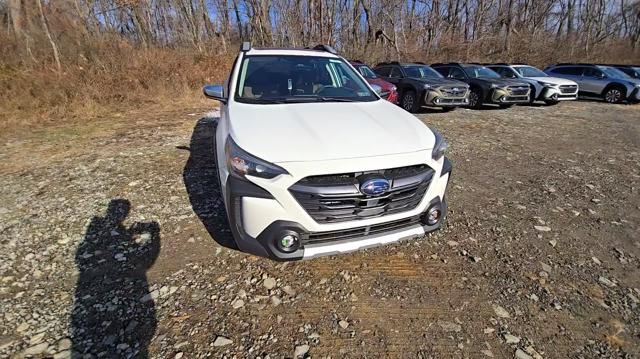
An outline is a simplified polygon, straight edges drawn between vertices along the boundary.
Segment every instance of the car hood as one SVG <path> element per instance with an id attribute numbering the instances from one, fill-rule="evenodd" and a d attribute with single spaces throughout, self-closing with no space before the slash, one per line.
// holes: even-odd
<path id="1" fill-rule="evenodd" d="M 378 78 L 366 78 L 366 81 L 371 84 L 374 84 L 379 86 L 385 91 L 390 91 L 395 85 L 382 79 Z"/>
<path id="2" fill-rule="evenodd" d="M 432 86 L 452 86 L 467 87 L 469 86 L 465 83 L 461 81 L 451 79 L 443 78 L 415 78 L 413 77 L 409 79 L 411 79 L 417 81 L 419 81 Z"/>
<path id="3" fill-rule="evenodd" d="M 578 84 L 574 81 L 556 77 L 527 77 L 527 79 L 549 83 L 556 85 L 576 85 Z"/>
<path id="4" fill-rule="evenodd" d="M 259 105 L 252 104 L 234 103 L 229 107 L 230 125 L 230 133 L 235 142 L 242 148 L 253 155 L 273 163 L 326 160 L 368 157 L 414 152 L 434 148 L 435 136 L 426 125 L 409 113 L 384 100 L 369 102 L 337 102 Z"/>
<path id="5" fill-rule="evenodd" d="M 530 86 L 525 82 L 521 81 L 512 79 L 502 78 L 482 77 L 478 77 L 474 79 L 477 80 L 485 82 L 491 84 L 496 84 L 500 86 L 515 86 L 519 85 Z"/>

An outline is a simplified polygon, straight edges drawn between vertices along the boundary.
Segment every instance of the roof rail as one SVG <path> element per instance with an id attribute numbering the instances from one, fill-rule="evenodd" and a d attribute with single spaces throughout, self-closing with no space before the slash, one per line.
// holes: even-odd
<path id="1" fill-rule="evenodd" d="M 551 66 L 566 65 L 594 65 L 591 63 L 585 63 L 567 62 L 560 62 L 562 63 L 557 63 L 553 65 L 549 65 Z"/>
<path id="2" fill-rule="evenodd" d="M 442 65 L 460 65 L 460 62 L 444 62 L 442 63 L 435 63 L 431 64 L 431 66 Z"/>
<path id="3" fill-rule="evenodd" d="M 323 51 L 328 52 L 333 54 L 337 54 L 337 51 L 332 47 L 328 45 L 320 44 L 318 44 L 312 48 L 312 50 Z"/>
<path id="4" fill-rule="evenodd" d="M 376 64 L 375 67 L 379 66 L 388 65 L 397 65 L 401 64 L 397 61 L 390 61 L 388 62 L 381 62 Z"/>
<path id="5" fill-rule="evenodd" d="M 251 42 L 246 41 L 244 42 L 243 42 L 241 46 L 240 51 L 245 52 L 246 52 L 252 49 L 252 45 Z"/>

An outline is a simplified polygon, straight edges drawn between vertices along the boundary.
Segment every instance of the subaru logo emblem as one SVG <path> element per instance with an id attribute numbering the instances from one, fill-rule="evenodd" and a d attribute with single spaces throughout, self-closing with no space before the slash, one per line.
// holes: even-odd
<path id="1" fill-rule="evenodd" d="M 361 183 L 360 188 L 361 192 L 366 195 L 375 196 L 380 195 L 385 193 L 389 190 L 390 186 L 389 181 L 383 178 L 372 178 L 365 181 Z"/>
<path id="2" fill-rule="evenodd" d="M 459 90 L 459 88 L 454 88 L 452 89 L 454 92 L 458 92 Z"/>

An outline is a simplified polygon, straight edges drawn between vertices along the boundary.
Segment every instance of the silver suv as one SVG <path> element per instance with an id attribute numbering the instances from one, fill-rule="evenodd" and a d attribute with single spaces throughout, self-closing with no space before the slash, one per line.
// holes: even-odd
<path id="1" fill-rule="evenodd" d="M 609 103 L 619 103 L 625 101 L 635 103 L 640 101 L 640 79 L 634 79 L 618 69 L 612 66 L 588 64 L 557 64 L 546 68 L 545 72 L 550 75 L 567 79 L 572 80 L 578 83 L 580 95 L 590 97 L 598 97 Z"/>

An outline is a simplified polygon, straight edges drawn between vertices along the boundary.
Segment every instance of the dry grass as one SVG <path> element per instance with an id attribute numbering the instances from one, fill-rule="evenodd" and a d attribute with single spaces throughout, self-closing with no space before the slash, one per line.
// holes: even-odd
<path id="1" fill-rule="evenodd" d="M 27 126 L 34 126 L 73 121 L 93 119 L 132 108 L 170 106 L 175 103 L 202 105 L 201 86 L 208 82 L 223 82 L 233 59 L 230 55 L 205 55 L 186 49 L 142 49 L 113 44 L 94 48 L 78 56 L 74 64 L 64 65 L 62 73 L 58 73 L 51 68 L 2 59 L 0 63 L 0 96 L 4 99 L 0 103 L 0 126 L 5 131 Z"/>

